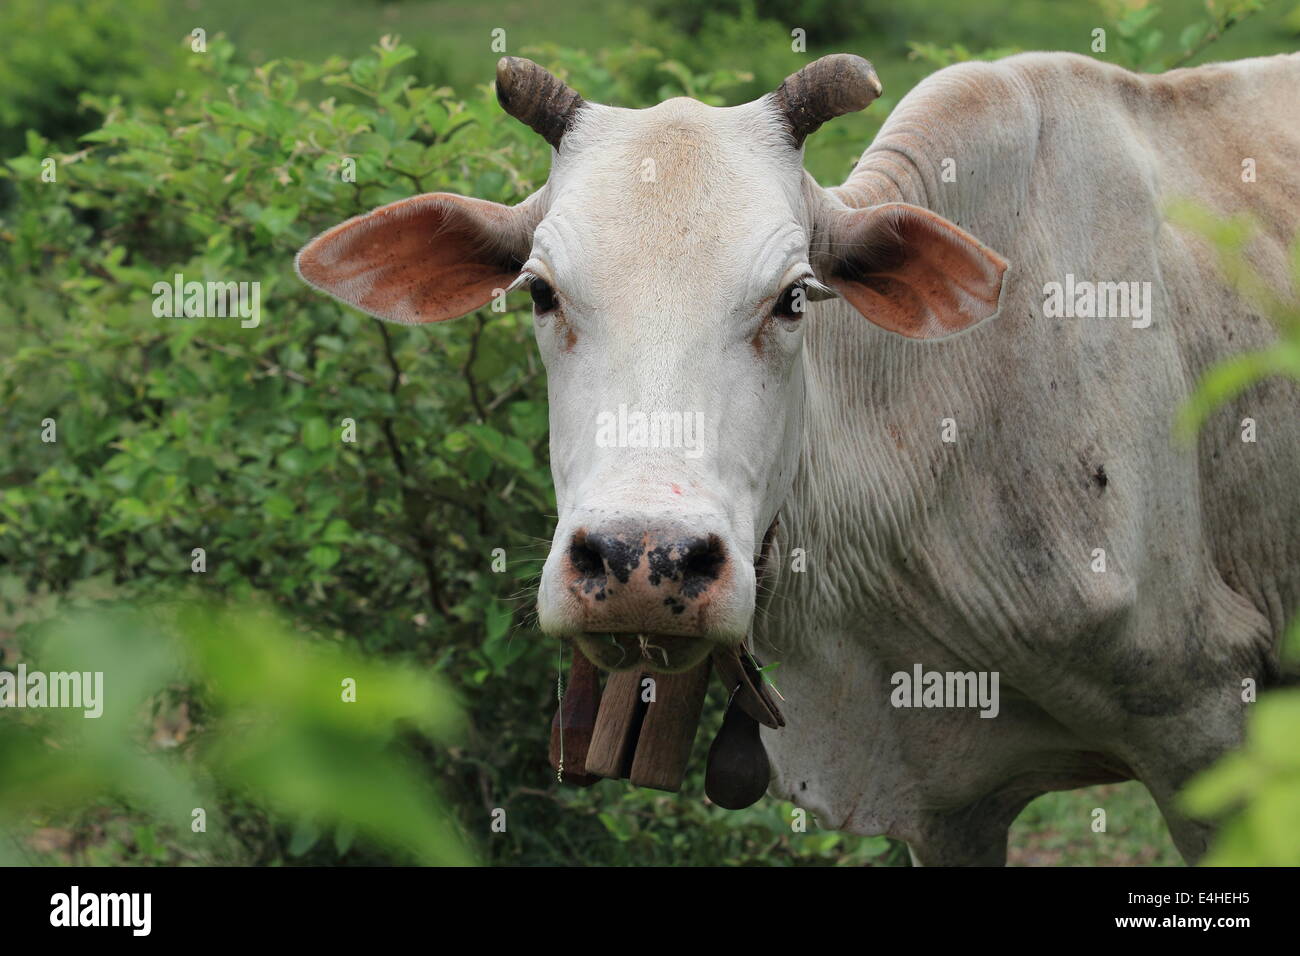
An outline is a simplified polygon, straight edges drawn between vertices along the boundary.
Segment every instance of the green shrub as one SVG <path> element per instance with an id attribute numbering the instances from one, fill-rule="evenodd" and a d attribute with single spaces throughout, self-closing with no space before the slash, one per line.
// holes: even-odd
<path id="1" fill-rule="evenodd" d="M 65 145 L 97 124 L 95 115 L 80 108 L 81 94 L 118 95 L 130 100 L 160 105 L 172 97 L 178 82 L 178 71 L 170 68 L 179 50 L 178 36 L 164 39 L 155 34 L 159 10 L 159 0 L 8 0 L 0 6 L 0 143 L 0 157 L 12 156 L 23 148 L 25 131 L 33 129 L 44 137 Z"/>
<path id="2" fill-rule="evenodd" d="M 24 660 L 30 670 L 94 675 L 94 715 L 87 720 L 85 708 L 6 710 L 5 732 L 0 737 L 0 834 L 19 829 L 32 814 L 63 824 L 109 798 L 138 821 L 121 856 L 137 862 L 274 863 L 281 857 L 235 822 L 251 810 L 284 832 L 290 856 L 304 856 L 328 833 L 337 856 L 348 854 L 357 838 L 395 860 L 458 865 L 472 860 L 461 838 L 415 761 L 410 736 L 448 741 L 457 728 L 456 709 L 444 685 L 415 668 L 363 659 L 353 648 L 306 638 L 267 614 L 247 609 L 228 613 L 191 599 L 185 607 L 154 603 L 144 614 L 89 601 L 81 614 L 29 632 Z M 35 862 L 19 840 L 0 839 L 0 863 Z M 99 862 L 95 847 L 84 861 Z"/>

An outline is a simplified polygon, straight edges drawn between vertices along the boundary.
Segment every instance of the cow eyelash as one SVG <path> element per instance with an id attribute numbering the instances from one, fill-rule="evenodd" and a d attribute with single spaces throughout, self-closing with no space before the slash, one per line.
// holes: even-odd
<path id="1" fill-rule="evenodd" d="M 772 311 L 775 316 L 789 320 L 796 321 L 802 318 L 808 303 L 837 297 L 838 293 L 812 276 L 805 276 L 788 285 L 778 296 Z"/>
<path id="2" fill-rule="evenodd" d="M 542 315 L 553 311 L 557 305 L 555 290 L 546 280 L 532 272 L 524 271 L 510 284 L 506 291 L 513 291 L 527 286 L 533 301 L 536 314 Z"/>
<path id="3" fill-rule="evenodd" d="M 791 284 L 779 294 L 773 307 L 772 311 L 775 316 L 788 319 L 797 319 L 802 317 L 803 307 L 806 302 L 806 295 L 800 295 L 804 287 L 801 281 Z"/>

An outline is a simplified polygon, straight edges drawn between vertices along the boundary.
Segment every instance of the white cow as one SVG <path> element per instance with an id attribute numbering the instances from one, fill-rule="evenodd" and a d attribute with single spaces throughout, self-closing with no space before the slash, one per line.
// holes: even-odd
<path id="1" fill-rule="evenodd" d="M 1286 383 L 1260 384 L 1211 421 L 1194 449 L 1172 440 L 1171 422 L 1203 372 L 1223 356 L 1273 343 L 1276 330 L 1219 281 L 1210 247 L 1163 218 L 1168 199 L 1189 196 L 1222 213 L 1253 212 L 1263 227 L 1250 252 L 1259 273 L 1283 290 L 1300 201 L 1300 56 L 1283 56 L 1142 76 L 1074 54 L 1029 54 L 940 70 L 901 101 L 844 186 L 824 190 L 802 168 L 803 139 L 827 119 L 868 105 L 881 91 L 870 64 L 847 54 L 817 60 L 759 101 L 727 109 L 678 98 L 641 111 L 590 104 L 532 62 L 506 57 L 497 68 L 500 102 L 554 147 L 549 182 L 514 208 L 442 193 L 411 198 L 334 227 L 302 250 L 297 265 L 306 281 L 375 316 L 404 323 L 443 321 L 485 305 L 499 288 L 527 284 L 535 302 L 537 342 L 549 375 L 552 465 L 560 516 L 537 600 L 544 631 L 574 638 L 597 664 L 686 669 L 716 647 L 752 639 L 761 658 L 778 662 L 787 727 L 763 736 L 775 770 L 771 792 L 812 810 L 827 827 L 904 839 L 922 864 L 1003 862 L 1008 825 L 1029 800 L 1048 791 L 1137 778 L 1151 790 L 1188 860 L 1203 852 L 1209 829 L 1182 814 L 1173 799 L 1184 782 L 1242 739 L 1244 679 L 1275 680 L 1280 637 L 1300 595 L 1300 398 Z M 895 675 L 973 673 L 1000 689 L 996 707 L 938 706 Z M 767 530 L 774 528 L 763 588 L 756 587 L 755 564 Z M 1259 440 L 1242 442 L 1238 422 L 1253 418 Z"/>

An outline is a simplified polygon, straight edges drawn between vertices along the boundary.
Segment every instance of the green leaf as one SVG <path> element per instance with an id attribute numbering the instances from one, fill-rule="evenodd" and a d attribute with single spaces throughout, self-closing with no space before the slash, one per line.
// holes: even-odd
<path id="1" fill-rule="evenodd" d="M 272 236 L 277 236 L 284 232 L 297 218 L 299 214 L 299 207 L 295 205 L 288 205 L 284 206 L 274 206 L 262 209 L 257 218 L 257 222 Z"/>
<path id="2" fill-rule="evenodd" d="M 493 600 L 488 603 L 485 618 L 485 631 L 487 639 L 491 641 L 505 636 L 509 630 L 513 617 L 511 609 L 502 602 Z"/>
<path id="3" fill-rule="evenodd" d="M 300 821 L 295 828 L 288 849 L 289 855 L 296 857 L 300 857 L 312 849 L 318 842 L 322 834 L 321 828 L 311 821 Z"/>
<path id="4" fill-rule="evenodd" d="M 206 485 L 212 482 L 216 474 L 216 470 L 214 464 L 210 458 L 197 456 L 189 456 L 186 465 L 186 476 L 193 485 Z"/>
<path id="5" fill-rule="evenodd" d="M 265 501 L 263 507 L 267 514 L 275 518 L 285 520 L 292 517 L 296 509 L 294 501 L 283 494 L 274 494 Z"/>
<path id="6" fill-rule="evenodd" d="M 317 418 L 307 420 L 303 430 L 303 443 L 310 450 L 316 451 L 328 446 L 334 437 L 331 428 L 323 419 Z"/>
<path id="7" fill-rule="evenodd" d="M 341 857 L 345 855 L 354 843 L 357 831 L 355 826 L 351 824 L 343 824 L 336 827 L 334 834 L 334 841 L 337 854 Z"/>
<path id="8" fill-rule="evenodd" d="M 312 547 L 307 555 L 308 560 L 322 570 L 327 570 L 333 567 L 341 558 L 341 551 L 331 546 L 322 544 Z"/>
<path id="9" fill-rule="evenodd" d="M 351 539 L 353 535 L 351 526 L 345 521 L 341 519 L 333 519 L 321 534 L 321 542 L 327 544 L 342 543 Z"/>
<path id="10" fill-rule="evenodd" d="M 291 477 L 299 477 L 306 474 L 311 469 L 312 459 L 309 453 L 305 448 L 295 446 L 289 448 L 279 455 L 278 461 L 280 468 Z"/>

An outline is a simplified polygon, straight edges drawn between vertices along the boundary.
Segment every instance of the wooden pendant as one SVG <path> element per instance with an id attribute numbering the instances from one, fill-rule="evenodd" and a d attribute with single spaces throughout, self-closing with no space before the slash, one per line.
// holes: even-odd
<path id="1" fill-rule="evenodd" d="M 633 755 L 645 706 L 640 699 L 641 672 L 636 669 L 612 673 L 606 683 L 586 761 L 586 771 L 599 777 L 623 779 L 630 775 Z"/>
<path id="2" fill-rule="evenodd" d="M 770 764 L 760 738 L 759 723 L 739 702 L 738 698 L 733 698 L 724 717 L 723 723 L 710 748 L 706 770 L 705 785 L 706 794 L 713 803 L 725 809 L 736 810 L 751 806 L 764 795 L 770 782 Z"/>
<path id="3" fill-rule="evenodd" d="M 651 675 L 655 680 L 655 700 L 649 704 L 638 737 L 630 778 L 634 785 L 677 793 L 681 786 L 700 719 L 712 667 L 707 657 L 703 662 L 690 670 L 681 673 Z"/>
<path id="4" fill-rule="evenodd" d="M 562 738 L 565 782 L 587 787 L 600 778 L 629 779 L 635 785 L 676 793 L 681 787 L 701 715 L 711 672 L 716 669 L 730 697 L 725 719 L 710 749 L 706 771 L 706 793 L 716 805 L 729 809 L 747 808 L 763 796 L 770 781 L 770 764 L 760 738 L 759 723 L 776 730 L 786 722 L 766 685 L 756 660 L 745 648 L 720 649 L 689 671 L 676 674 L 646 673 L 639 668 L 610 674 L 602 694 L 596 669 L 581 653 L 575 653 L 568 688 L 551 727 L 551 765 L 558 768 Z M 654 700 L 648 700 L 646 679 L 654 679 Z"/>
<path id="5" fill-rule="evenodd" d="M 567 686 L 552 723 L 549 752 L 551 767 L 560 772 L 562 781 L 581 787 L 591 786 L 599 780 L 599 776 L 587 772 L 586 763 L 601 698 L 597 669 L 579 650 L 575 649 Z"/>
<path id="6" fill-rule="evenodd" d="M 677 674 L 644 673 L 637 669 L 613 673 L 606 684 L 586 762 L 586 772 L 600 776 L 618 779 L 629 778 L 634 785 L 675 792 L 680 789 L 707 691 L 711 663 L 707 659 L 689 671 Z M 646 701 L 644 680 L 654 679 L 654 701 Z"/>

